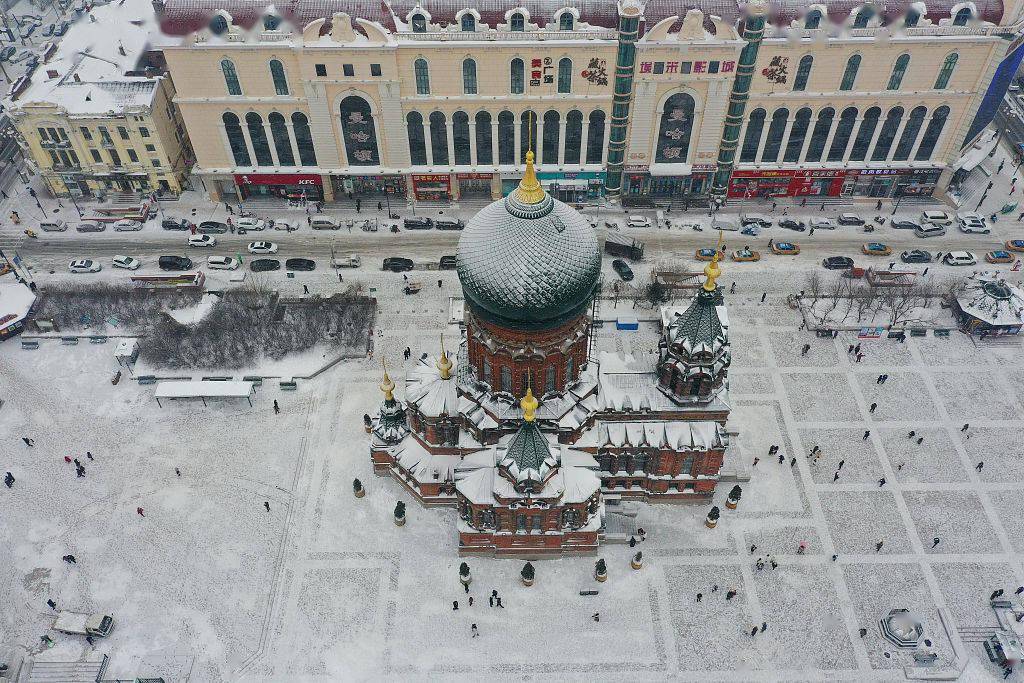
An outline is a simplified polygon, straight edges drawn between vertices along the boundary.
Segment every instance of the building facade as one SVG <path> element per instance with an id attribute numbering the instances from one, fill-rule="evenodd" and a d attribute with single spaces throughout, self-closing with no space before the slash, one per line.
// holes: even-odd
<path id="1" fill-rule="evenodd" d="M 702 200 L 712 192 L 730 197 L 923 196 L 943 187 L 969 133 L 974 135 L 989 87 L 1006 87 L 994 74 L 1011 53 L 1020 10 L 1013 2 L 910 4 L 888 7 L 833 2 L 800 7 L 786 5 L 770 16 L 767 4 L 698 3 L 689 10 L 638 0 L 509 4 L 507 8 L 481 10 L 444 0 L 376 4 L 334 0 L 327 6 L 299 2 L 264 7 L 227 0 L 216 14 L 202 14 L 192 0 L 168 0 L 160 5 L 165 31 L 182 35 L 182 44 L 166 48 L 167 62 L 179 88 L 176 98 L 199 152 L 196 170 L 215 197 L 261 194 L 316 197 L 402 195 L 422 200 L 500 197 L 517 187 L 531 140 L 537 152 L 537 176 L 552 195 L 572 203 L 620 193 L 625 203 Z"/>

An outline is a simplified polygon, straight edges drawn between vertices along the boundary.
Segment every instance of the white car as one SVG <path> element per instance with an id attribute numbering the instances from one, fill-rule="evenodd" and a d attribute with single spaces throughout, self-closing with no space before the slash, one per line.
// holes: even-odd
<path id="1" fill-rule="evenodd" d="M 278 245 L 272 242 L 264 241 L 249 242 L 247 249 L 250 254 L 274 254 L 278 252 Z"/>
<path id="2" fill-rule="evenodd" d="M 836 229 L 836 224 L 831 218 L 811 218 L 809 221 L 809 226 L 814 229 L 830 229 L 828 230 Z"/>
<path id="3" fill-rule="evenodd" d="M 977 263 L 975 255 L 973 253 L 966 251 L 951 251 L 943 257 L 943 263 L 948 265 L 965 266 L 971 266 Z"/>
<path id="4" fill-rule="evenodd" d="M 142 229 L 143 225 L 140 221 L 125 219 L 115 221 L 112 225 L 112 229 L 115 231 L 138 231 Z"/>
<path id="5" fill-rule="evenodd" d="M 207 267 L 211 269 L 236 270 L 240 265 L 238 260 L 234 258 L 226 256 L 210 256 L 207 260 Z"/>
<path id="6" fill-rule="evenodd" d="M 274 220 L 272 229 L 291 232 L 299 230 L 299 223 L 294 220 Z"/>
<path id="7" fill-rule="evenodd" d="M 946 227 L 951 225 L 953 220 L 949 213 L 943 211 L 931 210 L 927 210 L 922 212 L 920 219 L 921 224 L 927 224 Z"/>
<path id="8" fill-rule="evenodd" d="M 101 271 L 101 264 L 95 261 L 83 259 L 71 261 L 69 264 L 69 271 L 72 273 L 93 273 Z"/>
<path id="9" fill-rule="evenodd" d="M 647 217 L 638 215 L 632 215 L 628 217 L 627 226 L 631 228 L 651 228 L 651 219 Z"/>
<path id="10" fill-rule="evenodd" d="M 132 270 L 137 270 L 141 265 L 141 261 L 136 258 L 124 255 L 115 255 L 112 261 L 112 265 L 117 268 Z"/>
<path id="11" fill-rule="evenodd" d="M 238 218 L 235 224 L 238 228 L 248 230 L 257 231 L 261 231 L 265 229 L 266 225 L 265 221 L 257 217 L 247 216 Z"/>
<path id="12" fill-rule="evenodd" d="M 959 229 L 964 233 L 990 234 L 991 230 L 983 216 L 975 212 L 958 213 Z"/>
<path id="13" fill-rule="evenodd" d="M 197 234 L 193 235 L 189 235 L 187 243 L 189 247 L 214 247 L 217 243 L 216 238 L 211 235 L 205 234 Z"/>

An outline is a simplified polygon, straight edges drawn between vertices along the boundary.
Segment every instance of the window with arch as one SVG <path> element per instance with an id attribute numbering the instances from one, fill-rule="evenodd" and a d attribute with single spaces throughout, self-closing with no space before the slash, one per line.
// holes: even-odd
<path id="1" fill-rule="evenodd" d="M 261 116 L 255 112 L 248 112 L 245 117 L 246 125 L 256 160 L 257 166 L 273 166 L 274 163 L 266 133 Z"/>
<path id="2" fill-rule="evenodd" d="M 416 13 L 411 18 L 412 31 L 418 33 L 426 33 L 426 17 L 422 14 Z"/>
<path id="3" fill-rule="evenodd" d="M 871 154 L 871 161 L 884 161 L 887 159 L 901 122 L 904 112 L 903 108 L 898 106 L 889 110 Z"/>
<path id="4" fill-rule="evenodd" d="M 958 53 L 952 53 L 945 58 L 935 83 L 935 89 L 943 89 L 947 88 L 958 61 Z"/>
<path id="5" fill-rule="evenodd" d="M 666 100 L 661 112 L 655 157 L 655 163 L 685 163 L 688 156 L 691 132 L 694 120 L 695 101 L 688 93 L 676 93 Z"/>
<path id="6" fill-rule="evenodd" d="M 468 58 L 462 62 L 462 70 L 464 94 L 469 94 L 473 95 L 478 94 L 477 77 L 477 69 L 475 60 Z"/>
<path id="7" fill-rule="evenodd" d="M 515 58 L 510 63 L 510 92 L 513 94 L 522 94 L 524 91 L 525 68 L 523 59 Z"/>
<path id="8" fill-rule="evenodd" d="M 543 117 L 542 163 L 547 164 L 557 165 L 560 142 L 560 116 L 558 112 L 553 110 L 548 110 Z"/>
<path id="9" fill-rule="evenodd" d="M 318 166 L 311 132 L 307 118 L 305 114 L 301 112 L 296 112 L 291 115 L 292 126 L 295 137 L 297 147 L 299 152 L 301 166 L 312 167 Z"/>
<path id="10" fill-rule="evenodd" d="M 868 150 L 880 117 L 881 113 L 880 107 L 870 107 L 865 113 L 860 125 L 851 150 L 850 157 L 850 161 L 864 161 L 867 155 Z"/>
<path id="11" fill-rule="evenodd" d="M 789 112 L 788 108 L 780 108 L 773 112 L 772 118 L 769 127 L 763 152 L 760 161 L 772 163 L 776 162 L 780 151 L 783 139 L 788 122 Z"/>
<path id="12" fill-rule="evenodd" d="M 586 161 L 587 164 L 598 164 L 602 163 L 603 158 L 605 131 L 605 122 L 606 118 L 605 113 L 601 110 L 595 110 L 590 113 L 588 120 L 588 127 Z"/>
<path id="13" fill-rule="evenodd" d="M 227 112 L 222 115 L 222 120 L 235 166 L 242 167 L 247 167 L 252 165 L 252 163 L 244 137 L 238 116 L 231 112 Z"/>
<path id="14" fill-rule="evenodd" d="M 858 10 L 853 23 L 853 29 L 860 29 L 867 28 L 870 21 L 874 16 L 874 11 L 870 7 L 865 5 Z"/>
<path id="15" fill-rule="evenodd" d="M 220 63 L 228 94 L 231 95 L 242 95 L 242 91 L 236 69 L 232 61 L 224 58 Z"/>
<path id="16" fill-rule="evenodd" d="M 858 73 L 862 58 L 858 53 L 850 57 L 847 62 L 840 86 L 840 91 L 848 91 L 853 89 Z"/>
<path id="17" fill-rule="evenodd" d="M 519 12 L 511 14 L 510 21 L 510 30 L 513 31 L 521 32 L 525 30 L 525 18 L 523 14 Z"/>
<path id="18" fill-rule="evenodd" d="M 549 393 L 555 391 L 556 373 L 555 365 L 549 365 L 545 371 L 545 393 Z"/>
<path id="19" fill-rule="evenodd" d="M 570 31 L 574 29 L 575 16 L 569 11 L 564 11 L 559 17 L 559 31 Z"/>
<path id="20" fill-rule="evenodd" d="M 834 137 L 827 156 L 827 161 L 831 162 L 836 161 L 843 161 L 845 156 L 856 121 L 858 113 L 857 107 L 848 107 L 841 113 Z"/>
<path id="21" fill-rule="evenodd" d="M 507 393 L 512 393 L 512 381 L 511 370 L 508 366 L 502 365 L 500 373 L 500 391 Z"/>
<path id="22" fill-rule="evenodd" d="M 476 153 L 476 164 L 493 164 L 492 133 L 492 121 L 491 114 L 485 111 L 477 112 L 475 117 Z"/>
<path id="23" fill-rule="evenodd" d="M 795 163 L 799 161 L 805 140 L 810 126 L 810 122 L 812 114 L 810 108 L 804 107 L 797 111 L 786 147 L 783 159 L 784 163 Z"/>
<path id="24" fill-rule="evenodd" d="M 557 93 L 571 93 L 572 73 L 573 66 L 570 58 L 564 57 L 559 60 L 558 64 Z"/>
<path id="25" fill-rule="evenodd" d="M 281 18 L 274 14 L 268 14 L 263 17 L 263 27 L 265 31 L 273 31 L 278 29 L 282 22 Z"/>
<path id="26" fill-rule="evenodd" d="M 575 361 L 573 357 L 569 356 L 566 360 L 565 380 L 567 385 L 575 379 L 576 370 L 575 365 Z"/>
<path id="27" fill-rule="evenodd" d="M 968 7 L 963 7 L 954 15 L 953 22 L 953 26 L 966 26 L 973 18 L 973 11 Z"/>
<path id="28" fill-rule="evenodd" d="M 580 163 L 581 154 L 583 123 L 583 116 L 581 112 L 577 110 L 571 110 L 566 116 L 566 125 L 564 147 L 564 163 L 575 165 Z"/>
<path id="29" fill-rule="evenodd" d="M 221 35 L 227 32 L 229 28 L 227 20 L 223 15 L 217 14 L 210 20 L 209 27 L 212 33 L 216 35 Z"/>
<path id="30" fill-rule="evenodd" d="M 740 162 L 751 162 L 755 161 L 760 143 L 760 139 L 767 113 L 765 109 L 761 108 L 757 108 L 752 111 L 748 119 L 744 140 L 740 152 Z"/>
<path id="31" fill-rule="evenodd" d="M 893 161 L 906 161 L 908 160 L 916 142 L 928 110 L 923 106 L 918 106 L 911 111 L 893 157 Z"/>
<path id="32" fill-rule="evenodd" d="M 374 166 L 379 165 L 379 156 L 375 125 L 370 105 L 366 99 L 355 95 L 350 95 L 342 100 L 340 104 L 340 110 L 342 134 L 349 165 L 354 166 Z"/>
<path id="33" fill-rule="evenodd" d="M 498 129 L 499 163 L 505 165 L 511 165 L 515 164 L 515 117 L 510 111 L 501 111 L 498 116 Z"/>
<path id="34" fill-rule="evenodd" d="M 416 91 L 417 95 L 426 95 L 430 94 L 429 68 L 426 59 L 419 58 L 414 61 L 414 71 Z"/>
<path id="35" fill-rule="evenodd" d="M 930 159 L 942 132 L 950 111 L 949 107 L 945 106 L 941 106 L 934 111 L 929 122 L 917 151 L 914 157 L 915 161 L 926 161 Z"/>
<path id="36" fill-rule="evenodd" d="M 813 55 L 804 55 L 799 61 L 797 71 L 794 80 L 793 91 L 805 91 L 807 86 L 813 63 Z"/>
<path id="37" fill-rule="evenodd" d="M 448 137 L 446 121 L 446 117 L 442 112 L 434 111 L 429 117 L 430 140 L 433 163 L 433 165 L 449 165 L 448 144 Z"/>
<path id="38" fill-rule="evenodd" d="M 476 32 L 476 18 L 471 12 L 466 12 L 460 19 L 461 30 L 464 32 Z"/>
<path id="39" fill-rule="evenodd" d="M 904 18 L 904 28 L 912 28 L 917 26 L 920 20 L 920 14 L 915 9 L 911 8 L 907 12 Z"/>
<path id="40" fill-rule="evenodd" d="M 280 166 L 295 166 L 295 160 L 291 144 L 291 139 L 287 124 L 283 115 L 277 112 L 274 112 L 268 115 L 268 120 L 270 125 L 273 142 L 277 155 Z"/>
<path id="41" fill-rule="evenodd" d="M 269 67 L 273 82 L 276 94 L 284 96 L 289 94 L 289 90 L 286 76 L 283 64 L 280 60 L 274 59 L 269 61 Z"/>
<path id="42" fill-rule="evenodd" d="M 422 116 L 419 112 L 413 111 L 408 114 L 406 118 L 407 132 L 411 164 L 415 166 L 427 166 L 427 161 L 424 133 L 423 120 Z"/>
<path id="43" fill-rule="evenodd" d="M 806 162 L 816 163 L 820 162 L 828 136 L 833 124 L 835 114 L 835 110 L 829 106 L 819 111 L 805 158 Z"/>
<path id="44" fill-rule="evenodd" d="M 464 111 L 458 111 L 453 114 L 452 123 L 453 145 L 456 165 L 472 165 L 469 124 L 469 117 Z"/>
<path id="45" fill-rule="evenodd" d="M 909 54 L 902 54 L 897 59 L 894 64 L 892 72 L 887 86 L 887 90 L 899 90 L 911 58 Z"/>
<path id="46" fill-rule="evenodd" d="M 821 21 L 823 17 L 822 12 L 818 9 L 812 9 L 806 14 L 804 24 L 804 29 L 812 30 L 820 28 Z"/>
<path id="47" fill-rule="evenodd" d="M 537 153 L 538 145 L 537 129 L 538 125 L 536 114 L 530 110 L 525 110 L 520 117 L 520 140 L 519 163 L 525 163 L 525 156 L 527 151 L 531 149 L 535 151 L 535 160 L 540 157 Z"/>

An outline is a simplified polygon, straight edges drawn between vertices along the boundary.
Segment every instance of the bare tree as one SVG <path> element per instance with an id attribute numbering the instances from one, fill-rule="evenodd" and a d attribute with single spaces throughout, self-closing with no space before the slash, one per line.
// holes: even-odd
<path id="1" fill-rule="evenodd" d="M 806 277 L 805 295 L 810 297 L 813 301 L 817 301 L 823 290 L 823 285 L 821 276 L 819 272 L 814 271 Z"/>

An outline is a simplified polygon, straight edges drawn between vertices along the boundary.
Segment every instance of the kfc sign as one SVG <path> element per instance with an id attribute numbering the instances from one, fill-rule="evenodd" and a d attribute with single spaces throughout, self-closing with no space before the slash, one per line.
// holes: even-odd
<path id="1" fill-rule="evenodd" d="M 305 186 L 320 186 L 322 182 L 321 176 L 317 174 L 235 174 L 235 180 L 238 185 L 282 185 Z"/>

